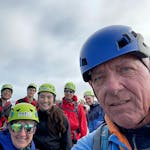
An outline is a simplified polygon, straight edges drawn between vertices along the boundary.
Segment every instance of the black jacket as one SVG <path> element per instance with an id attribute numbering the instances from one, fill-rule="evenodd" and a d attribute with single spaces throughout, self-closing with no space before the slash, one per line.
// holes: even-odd
<path id="1" fill-rule="evenodd" d="M 66 128 L 66 132 L 64 133 L 60 133 L 56 134 L 48 130 L 47 122 L 48 118 L 48 116 L 46 112 L 39 111 L 38 113 L 40 122 L 37 126 L 37 128 L 36 132 L 34 136 L 34 141 L 36 148 L 40 149 L 41 150 L 70 150 L 72 145 L 71 141 L 70 132 L 70 127 L 68 121 L 66 117 L 64 117 L 64 123 Z"/>

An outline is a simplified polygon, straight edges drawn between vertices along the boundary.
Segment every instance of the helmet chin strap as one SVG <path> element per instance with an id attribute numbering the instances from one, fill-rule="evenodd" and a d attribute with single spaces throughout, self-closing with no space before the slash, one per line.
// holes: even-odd
<path id="1" fill-rule="evenodd" d="M 148 64 L 149 63 L 150 65 L 150 57 L 146 57 L 148 58 L 141 58 L 140 60 L 147 69 L 148 69 L 148 70 L 150 74 L 150 68 Z"/>

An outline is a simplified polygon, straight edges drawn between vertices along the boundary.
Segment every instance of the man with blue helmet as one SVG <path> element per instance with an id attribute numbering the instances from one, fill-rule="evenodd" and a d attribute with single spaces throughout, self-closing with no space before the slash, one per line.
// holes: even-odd
<path id="1" fill-rule="evenodd" d="M 93 34 L 85 43 L 82 48 L 80 56 L 80 63 L 81 71 L 84 81 L 89 83 L 106 114 L 105 113 L 105 118 L 106 124 L 101 125 L 97 130 L 91 133 L 87 136 L 82 138 L 71 150 L 97 150 L 99 149 L 104 150 L 119 150 L 121 149 L 126 150 L 130 150 L 134 149 L 139 150 L 150 149 L 150 101 L 148 100 L 150 96 L 149 88 L 150 78 L 150 62 L 149 58 L 150 54 L 150 49 L 144 42 L 142 35 L 133 31 L 131 27 L 120 25 L 112 25 L 114 26 L 109 26 L 102 29 Z"/>

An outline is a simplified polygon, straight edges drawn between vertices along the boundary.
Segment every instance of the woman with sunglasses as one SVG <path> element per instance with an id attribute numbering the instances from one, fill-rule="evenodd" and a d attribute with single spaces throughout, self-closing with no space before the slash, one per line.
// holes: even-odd
<path id="1" fill-rule="evenodd" d="M 37 125 L 37 129 L 35 134 L 34 137 L 34 141 L 37 149 L 40 150 L 70 150 L 72 145 L 71 141 L 70 132 L 70 128 L 69 123 L 63 112 L 60 108 L 55 105 L 54 106 L 56 95 L 55 87 L 51 84 L 47 83 L 43 83 L 39 88 L 38 95 L 38 103 L 39 109 L 38 114 L 40 123 Z"/>
<path id="2" fill-rule="evenodd" d="M 68 119 L 70 124 L 71 130 L 71 132 L 72 144 L 76 144 L 77 140 L 86 135 L 87 133 L 87 121 L 86 116 L 83 105 L 77 103 L 78 98 L 77 97 L 75 94 L 76 88 L 75 84 L 72 82 L 67 82 L 64 87 L 64 97 L 62 99 L 62 104 L 60 106 L 64 112 Z"/>
<path id="3" fill-rule="evenodd" d="M 9 115 L 8 120 L 8 128 L 5 130 L 0 132 L 0 150 L 35 150 L 35 146 L 33 141 L 32 141 L 36 128 L 36 126 L 39 121 L 36 109 L 33 105 L 26 103 L 19 103 L 13 107 Z"/>

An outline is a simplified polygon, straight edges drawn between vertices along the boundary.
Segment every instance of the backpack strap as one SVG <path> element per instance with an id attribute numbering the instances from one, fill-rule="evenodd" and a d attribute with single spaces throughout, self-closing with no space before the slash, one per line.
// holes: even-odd
<path id="1" fill-rule="evenodd" d="M 103 125 L 102 123 L 98 129 L 97 129 L 93 139 L 94 140 L 93 143 L 93 150 L 107 150 L 108 148 L 108 144 L 109 132 L 108 127 L 104 122 Z"/>
<path id="2" fill-rule="evenodd" d="M 24 99 L 20 99 L 16 102 L 21 103 L 26 101 Z"/>

